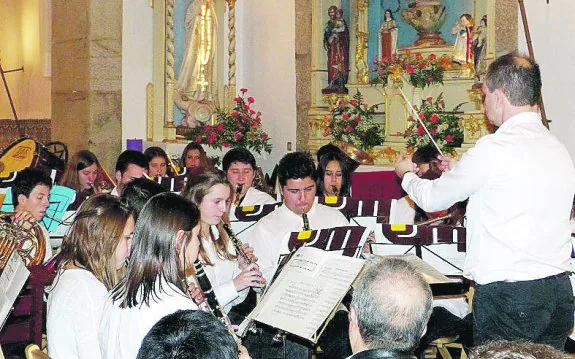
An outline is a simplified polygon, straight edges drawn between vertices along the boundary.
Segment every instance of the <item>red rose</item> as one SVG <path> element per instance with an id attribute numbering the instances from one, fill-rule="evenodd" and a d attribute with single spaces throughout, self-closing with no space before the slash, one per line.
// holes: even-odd
<path id="1" fill-rule="evenodd" d="M 215 132 L 210 132 L 210 134 L 208 136 L 207 140 L 208 144 L 212 144 L 216 142 L 217 138 L 217 136 Z"/>
<path id="2" fill-rule="evenodd" d="M 236 126 L 238 129 L 242 129 L 243 125 L 241 122 L 238 122 L 237 121 Z"/>
<path id="3" fill-rule="evenodd" d="M 235 134 L 234 137 L 235 140 L 239 141 L 243 138 L 243 134 L 238 132 L 238 133 Z"/>
<path id="4" fill-rule="evenodd" d="M 241 97 L 238 97 L 234 98 L 234 101 L 237 102 L 241 102 L 242 100 L 242 98 Z"/>
<path id="5" fill-rule="evenodd" d="M 422 126 L 420 124 L 417 128 L 417 132 L 420 136 L 421 135 L 424 133 L 424 130 Z"/>
<path id="6" fill-rule="evenodd" d="M 225 148 L 229 148 L 230 146 L 231 145 L 227 142 L 225 142 L 221 145 Z"/>
<path id="7" fill-rule="evenodd" d="M 254 110 L 250 109 L 249 112 L 252 116 L 253 115 L 256 113 Z"/>
<path id="8" fill-rule="evenodd" d="M 216 128 L 216 132 L 221 133 L 224 129 L 224 125 L 221 123 L 217 125 Z"/>
<path id="9" fill-rule="evenodd" d="M 241 118 L 245 120 L 245 118 L 246 120 L 248 116 L 246 115 L 248 114 L 241 114 Z"/>
<path id="10" fill-rule="evenodd" d="M 448 143 L 452 143 L 454 140 L 454 136 L 449 134 L 450 135 L 446 135 L 445 137 L 445 141 Z"/>
<path id="11" fill-rule="evenodd" d="M 357 102 L 355 99 L 351 99 L 353 100 L 350 100 L 350 104 L 353 106 L 354 106 L 358 103 Z"/>
<path id="12" fill-rule="evenodd" d="M 255 127 L 257 127 L 259 125 L 259 121 L 257 120 L 251 120 L 250 122 L 250 126 Z"/>
<path id="13" fill-rule="evenodd" d="M 243 93 L 246 93 L 248 91 L 247 88 L 242 88 L 239 90 Z"/>
<path id="14" fill-rule="evenodd" d="M 267 133 L 266 132 L 262 132 L 261 136 L 262 140 L 266 140 L 268 137 Z"/>
<path id="15" fill-rule="evenodd" d="M 358 124 L 359 124 L 360 121 L 361 123 L 361 117 L 359 116 L 355 116 L 354 119 L 355 123 Z"/>
<path id="16" fill-rule="evenodd" d="M 347 132 L 350 133 L 354 131 L 354 126 L 353 128 L 350 124 L 350 126 L 347 126 L 346 129 Z"/>
<path id="17" fill-rule="evenodd" d="M 422 54 L 420 52 L 416 52 L 418 53 L 415 53 L 415 57 L 417 58 L 422 57 Z"/>
<path id="18" fill-rule="evenodd" d="M 348 120 L 349 118 L 349 112 L 348 114 L 347 112 L 343 114 L 343 118 L 344 120 Z"/>
<path id="19" fill-rule="evenodd" d="M 439 117 L 438 115 L 434 113 L 434 115 L 433 113 L 430 117 L 430 121 L 433 123 L 437 123 L 439 121 Z"/>
<path id="20" fill-rule="evenodd" d="M 206 133 L 207 132 L 211 131 L 211 126 L 209 124 L 205 124 L 203 127 L 203 129 Z"/>
<path id="21" fill-rule="evenodd" d="M 251 104 L 255 102 L 254 98 L 252 97 L 248 97 L 247 101 L 248 101 L 249 104 Z"/>
<path id="22" fill-rule="evenodd" d="M 202 141 L 202 137 L 199 135 L 197 135 L 194 140 L 194 142 L 199 143 L 203 142 Z"/>
<path id="23" fill-rule="evenodd" d="M 408 67 L 407 65 L 407 73 L 409 74 L 413 74 L 414 70 L 414 66 L 413 65 L 409 65 Z"/>
<path id="24" fill-rule="evenodd" d="M 433 101 L 433 98 L 431 97 L 427 97 L 426 101 L 430 103 L 434 102 Z"/>
<path id="25" fill-rule="evenodd" d="M 431 135 L 435 137 L 437 134 L 437 130 L 436 128 L 432 128 L 430 131 Z"/>
<path id="26" fill-rule="evenodd" d="M 432 61 L 436 59 L 436 55 L 434 54 L 430 54 L 428 58 Z"/>
<path id="27" fill-rule="evenodd" d="M 233 116 L 231 117 L 238 118 L 240 114 L 238 113 L 240 112 L 234 111 L 233 111 L 231 115 Z"/>
<path id="28" fill-rule="evenodd" d="M 425 114 L 422 112 L 420 112 L 419 115 L 419 119 L 423 121 L 425 118 Z"/>
<path id="29" fill-rule="evenodd" d="M 245 104 L 243 107 L 244 110 L 247 111 L 250 109 L 249 105 Z"/>

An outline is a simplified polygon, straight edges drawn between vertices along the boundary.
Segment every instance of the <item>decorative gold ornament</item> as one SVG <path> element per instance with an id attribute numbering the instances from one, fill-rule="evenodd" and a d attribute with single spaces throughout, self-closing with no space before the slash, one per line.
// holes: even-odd
<path id="1" fill-rule="evenodd" d="M 344 99 L 345 103 L 349 101 L 349 95 L 347 94 L 329 93 L 331 94 L 323 94 L 322 97 L 323 102 L 327 104 L 330 112 L 337 106 L 339 101 Z"/>

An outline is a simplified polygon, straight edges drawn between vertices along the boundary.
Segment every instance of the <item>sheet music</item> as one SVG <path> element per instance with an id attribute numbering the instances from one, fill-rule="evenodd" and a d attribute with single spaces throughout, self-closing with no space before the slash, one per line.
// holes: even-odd
<path id="1" fill-rule="evenodd" d="M 13 251 L 12 255 L 10 256 L 0 277 L 0 322 L 1 324 L 0 329 L 2 328 L 18 295 L 22 289 L 30 273 L 17 251 Z"/>
<path id="2" fill-rule="evenodd" d="M 383 257 L 398 258 L 404 260 L 408 262 L 415 267 L 418 272 L 423 275 L 424 279 L 430 284 L 441 283 L 446 283 L 454 281 L 446 276 L 430 265 L 422 260 L 414 254 L 405 254 L 403 255 L 393 255 L 385 256 Z"/>
<path id="3" fill-rule="evenodd" d="M 363 266 L 363 260 L 339 255 L 311 247 L 301 247 L 282 271 L 277 279 L 271 286 L 267 293 L 250 316 L 254 319 L 311 341 L 315 342 L 315 334 L 348 291 Z"/>

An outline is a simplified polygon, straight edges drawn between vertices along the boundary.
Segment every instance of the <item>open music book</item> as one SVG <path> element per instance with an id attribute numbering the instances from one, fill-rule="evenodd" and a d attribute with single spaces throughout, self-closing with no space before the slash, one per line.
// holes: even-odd
<path id="1" fill-rule="evenodd" d="M 23 260 L 16 250 L 14 250 L 9 258 L 3 271 L 0 277 L 0 329 L 3 327 L 9 315 L 15 301 L 30 274 L 29 270 L 26 267 Z"/>
<path id="2" fill-rule="evenodd" d="M 358 275 L 363 267 L 364 261 L 360 259 L 342 256 L 340 254 L 311 247 L 301 247 L 292 257 L 272 284 L 258 305 L 243 324 L 251 320 L 258 321 L 316 343 L 328 320 L 350 288 L 352 283 Z"/>

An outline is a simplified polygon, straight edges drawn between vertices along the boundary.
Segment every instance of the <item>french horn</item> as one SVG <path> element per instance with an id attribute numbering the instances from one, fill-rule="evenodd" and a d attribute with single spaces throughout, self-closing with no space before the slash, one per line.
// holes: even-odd
<path id="1" fill-rule="evenodd" d="M 22 258 L 26 267 L 42 264 L 46 251 L 46 240 L 43 232 L 38 223 L 27 222 L 22 226 L 11 223 L 4 219 L 0 219 L 0 271 L 2 271 L 13 252 L 17 251 Z M 13 213 L 0 212 L 0 216 L 9 215 Z"/>

